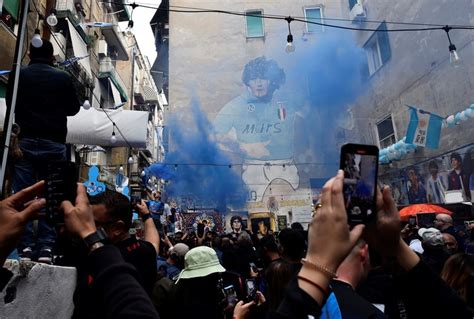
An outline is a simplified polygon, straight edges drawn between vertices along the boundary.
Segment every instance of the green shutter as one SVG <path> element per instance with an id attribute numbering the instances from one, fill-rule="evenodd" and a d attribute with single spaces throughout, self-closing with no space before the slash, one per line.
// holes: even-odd
<path id="1" fill-rule="evenodd" d="M 318 23 L 322 23 L 321 16 L 321 9 L 319 8 L 307 8 L 306 10 L 305 8 L 306 14 L 306 20 L 309 21 Z M 308 23 L 307 26 L 307 31 L 310 32 L 318 32 L 322 31 L 322 26 L 320 25 Z"/>
<path id="2" fill-rule="evenodd" d="M 0 98 L 5 98 L 6 96 L 7 86 L 4 84 L 0 82 Z"/>
<path id="3" fill-rule="evenodd" d="M 246 17 L 247 19 L 247 36 L 250 37 L 262 37 L 264 36 L 263 23 L 263 18 L 261 17 L 256 17 L 262 15 L 262 11 L 251 11 L 247 12 L 248 16 Z"/>
<path id="4" fill-rule="evenodd" d="M 20 4 L 20 0 L 4 0 L 3 7 L 13 18 L 16 21 L 18 21 L 19 9 Z"/>

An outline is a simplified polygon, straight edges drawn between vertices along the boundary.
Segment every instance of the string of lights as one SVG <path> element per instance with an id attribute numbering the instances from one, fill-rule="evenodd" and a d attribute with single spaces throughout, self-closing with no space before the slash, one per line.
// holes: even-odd
<path id="1" fill-rule="evenodd" d="M 399 25 L 412 26 L 418 26 L 420 27 L 400 28 L 374 28 L 346 26 L 323 22 L 326 21 L 351 21 L 347 19 L 323 18 L 309 20 L 305 18 L 268 14 L 255 14 L 255 13 L 231 11 L 216 9 L 209 9 L 188 7 L 170 6 L 167 8 L 162 8 L 134 2 L 132 3 L 120 3 L 120 5 L 126 5 L 131 7 L 133 12 L 135 8 L 140 7 L 157 10 L 181 13 L 215 13 L 239 16 L 254 17 L 265 19 L 284 20 L 288 23 L 288 29 L 287 42 L 285 50 L 288 54 L 295 51 L 290 25 L 293 21 L 317 25 L 330 28 L 354 31 L 377 32 L 393 33 L 396 32 L 413 32 L 441 30 L 445 32 L 448 38 L 449 43 L 450 61 L 455 66 L 459 65 L 460 59 L 456 51 L 456 47 L 452 42 L 449 33 L 452 30 L 474 30 L 474 26 L 468 25 L 446 25 L 436 24 L 418 23 L 377 21 L 377 22 L 399 26 Z M 133 20 L 129 20 L 129 28 L 133 27 Z M 370 20 L 370 23 L 375 23 L 375 20 Z M 320 20 L 319 22 L 314 20 Z"/>
<path id="2" fill-rule="evenodd" d="M 349 27 L 313 21 L 318 19 L 313 19 L 309 20 L 302 17 L 290 17 L 295 21 L 312 24 L 315 24 L 332 28 L 339 28 L 349 30 L 360 31 L 383 32 L 404 32 L 408 31 L 412 32 L 419 31 L 444 30 L 446 24 L 409 23 L 407 22 L 383 21 L 372 20 L 364 21 L 371 23 L 380 23 L 384 22 L 391 25 L 400 25 L 425 26 L 422 28 L 413 28 L 391 29 L 384 30 L 371 28 L 353 27 Z M 131 6 L 133 9 L 139 7 L 157 10 L 167 11 L 179 13 L 215 13 L 242 16 L 259 17 L 257 18 L 280 20 L 287 20 L 288 16 L 269 14 L 256 14 L 245 12 L 232 11 L 216 9 L 197 8 L 193 7 L 169 6 L 169 9 L 159 8 L 159 7 L 135 2 L 131 3 L 121 3 L 111 2 L 118 4 Z M 353 22 L 348 19 L 323 17 L 325 18 L 318 18 L 322 21 L 330 21 Z M 470 30 L 474 29 L 474 26 L 468 25 L 448 25 L 452 29 L 466 29 Z M 171 9 L 173 8 L 179 8 L 177 9 Z"/>
<path id="3" fill-rule="evenodd" d="M 92 91 L 91 93 L 92 97 L 99 103 L 99 109 L 103 111 L 112 124 L 113 128 L 111 139 L 111 143 L 115 143 L 116 139 L 115 132 L 115 128 L 117 131 L 128 146 L 129 148 L 133 148 L 120 129 L 107 112 L 100 100 Z M 69 64 L 75 69 L 79 76 L 78 76 L 72 72 L 68 72 L 71 76 L 75 78 L 78 82 L 82 83 L 84 79 L 87 83 L 87 79 L 85 79 L 85 73 L 81 80 L 80 75 L 84 73 L 80 71 L 75 63 Z M 65 50 L 58 40 L 49 23 L 45 24 L 48 28 L 53 39 L 66 57 L 67 54 Z M 41 14 L 38 9 L 34 1 L 32 1 L 35 10 L 40 18 Z M 96 77 L 98 76 L 91 70 L 92 75 Z M 66 68 L 64 69 L 67 71 L 69 70 Z M 43 44 L 41 43 L 40 47 Z"/>

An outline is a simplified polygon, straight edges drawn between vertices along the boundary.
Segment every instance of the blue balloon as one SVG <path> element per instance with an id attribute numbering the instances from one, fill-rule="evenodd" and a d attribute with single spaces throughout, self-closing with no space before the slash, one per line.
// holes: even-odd
<path id="1" fill-rule="evenodd" d="M 455 116 L 455 122 L 457 123 L 461 122 L 461 114 L 458 112 Z"/>
<path id="2" fill-rule="evenodd" d="M 474 110 L 474 103 L 470 105 L 470 108 Z"/>

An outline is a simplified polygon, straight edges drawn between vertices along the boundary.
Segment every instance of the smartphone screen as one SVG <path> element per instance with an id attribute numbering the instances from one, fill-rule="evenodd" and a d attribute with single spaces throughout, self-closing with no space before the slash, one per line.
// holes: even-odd
<path id="1" fill-rule="evenodd" d="M 367 223 L 372 217 L 375 210 L 376 192 L 378 168 L 378 148 L 372 145 L 350 144 L 342 145 L 341 152 L 340 168 L 344 171 L 344 183 L 343 190 L 345 205 L 348 217 L 348 223 L 352 225 L 356 224 Z"/>
<path id="2" fill-rule="evenodd" d="M 408 224 L 412 227 L 415 227 L 417 224 L 416 216 L 409 216 L 408 220 Z"/>
<path id="3" fill-rule="evenodd" d="M 246 282 L 247 297 L 249 301 L 255 299 L 256 291 L 256 287 L 255 280 L 251 279 L 247 279 Z"/>

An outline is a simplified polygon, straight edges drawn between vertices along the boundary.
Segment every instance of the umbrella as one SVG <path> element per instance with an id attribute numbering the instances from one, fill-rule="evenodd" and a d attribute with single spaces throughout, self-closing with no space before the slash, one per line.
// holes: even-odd
<path id="1" fill-rule="evenodd" d="M 436 205 L 428 204 L 415 204 L 406 207 L 400 210 L 400 217 L 402 221 L 407 221 L 409 216 L 414 216 L 418 214 L 438 213 L 442 213 L 452 215 L 452 212 L 442 207 Z"/>

